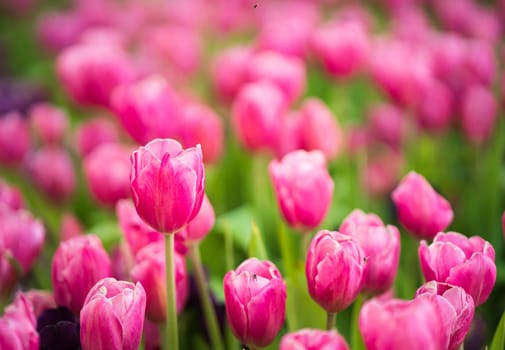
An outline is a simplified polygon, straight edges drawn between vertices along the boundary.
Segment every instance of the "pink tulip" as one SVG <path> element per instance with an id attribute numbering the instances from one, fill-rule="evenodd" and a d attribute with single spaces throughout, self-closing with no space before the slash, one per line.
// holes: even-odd
<path id="1" fill-rule="evenodd" d="M 75 215 L 71 213 L 64 213 L 61 220 L 60 229 L 60 241 L 66 241 L 84 234 L 84 231 L 81 223 Z"/>
<path id="2" fill-rule="evenodd" d="M 404 227 L 417 237 L 423 239 L 431 239 L 439 232 L 445 230 L 449 225 L 453 218 L 453 212 L 449 202 L 435 191 L 423 176 L 412 171 L 411 170 L 402 180 L 392 194 L 392 198 L 397 210 L 399 220 Z"/>
<path id="3" fill-rule="evenodd" d="M 0 211 L 2 206 L 8 209 L 16 211 L 25 207 L 23 198 L 21 193 L 16 187 L 10 186 L 1 179 L 0 180 Z"/>
<path id="4" fill-rule="evenodd" d="M 415 109 L 418 124 L 422 127 L 430 131 L 445 131 L 449 126 L 453 119 L 454 109 L 454 99 L 453 94 L 449 88 L 443 83 L 433 79 L 431 82 L 426 84 L 427 86 L 421 93 L 423 103 L 420 103 Z"/>
<path id="5" fill-rule="evenodd" d="M 123 126 L 130 136 L 140 144 L 144 144 L 155 138 L 162 137 L 175 137 L 178 133 L 179 126 L 181 118 L 181 103 L 180 98 L 164 78 L 158 76 L 152 76 L 138 82 L 124 85 L 115 90 L 112 97 L 112 109 L 121 122 Z"/>
<path id="6" fill-rule="evenodd" d="M 370 131 L 374 138 L 385 143 L 394 149 L 398 149 L 404 141 L 406 130 L 406 116 L 401 109 L 391 104 L 383 104 L 374 106 L 368 111 L 368 115 L 370 127 Z"/>
<path id="7" fill-rule="evenodd" d="M 281 350 L 349 350 L 349 347 L 343 337 L 334 330 L 326 331 L 311 329 L 303 329 L 292 333 L 289 333 L 283 336 L 279 348 Z"/>
<path id="8" fill-rule="evenodd" d="M 466 89 L 462 99 L 461 113 L 462 119 L 461 121 L 464 133 L 470 142 L 477 145 L 480 145 L 489 140 L 495 125 L 497 114 L 497 104 L 493 92 L 489 89 L 483 86 L 475 85 Z"/>
<path id="9" fill-rule="evenodd" d="M 53 293 L 51 291 L 41 290 L 32 289 L 25 292 L 24 294 L 25 298 L 29 301 L 32 306 L 34 314 L 37 319 L 42 313 L 44 311 L 48 309 L 56 308 L 56 303 L 54 299 Z"/>
<path id="10" fill-rule="evenodd" d="M 94 118 L 89 120 L 88 120 L 79 125 L 75 135 L 76 147 L 81 156 L 86 156 L 94 149 L 104 143 L 117 143 L 119 140 L 118 132 L 115 125 L 110 121 L 104 118 Z"/>
<path id="11" fill-rule="evenodd" d="M 282 120 L 282 125 L 280 131 L 280 133 L 277 138 L 277 143 L 275 149 L 275 154 L 277 158 L 282 158 L 287 154 L 293 151 L 302 149 L 302 129 L 301 120 L 302 122 L 301 112 L 291 112 L 286 115 Z M 315 132 L 318 132 L 317 127 L 315 127 Z M 309 128 L 312 126 L 308 125 L 306 126 Z M 323 145 L 324 141 L 320 143 Z"/>
<path id="12" fill-rule="evenodd" d="M 30 122 L 37 136 L 43 143 L 50 144 L 58 144 L 63 140 L 68 124 L 68 118 L 66 114 L 62 109 L 47 103 L 40 103 L 31 108 L 30 113 Z"/>
<path id="13" fill-rule="evenodd" d="M 435 236 L 432 244 L 429 247 L 426 242 L 422 241 L 419 247 L 419 257 L 423 274 L 427 281 L 435 280 L 439 282 L 445 282 L 453 285 L 462 287 L 472 297 L 477 307 L 486 301 L 492 290 L 496 280 L 495 252 L 493 246 L 488 242 L 478 236 L 467 238 L 461 234 L 454 232 L 445 233 L 441 232 Z"/>
<path id="14" fill-rule="evenodd" d="M 244 344 L 249 347 L 264 347 L 272 343 L 283 324 L 285 319 L 286 285 L 280 273 L 273 263 L 266 261 L 260 261 L 255 258 L 250 258 L 238 266 L 236 270 L 228 272 L 224 278 L 224 290 L 227 319 L 234 335 Z"/>
<path id="15" fill-rule="evenodd" d="M 130 198 L 130 186 L 129 175 L 131 166 L 130 161 L 131 148 L 123 145 L 111 143 L 106 143 L 98 147 L 85 157 L 84 162 L 84 171 L 86 179 L 92 194 L 97 201 L 103 204 L 113 206 L 121 199 Z"/>
<path id="16" fill-rule="evenodd" d="M 80 338 L 83 349 L 104 350 L 137 350 L 141 340 L 146 304 L 146 294 L 141 284 L 135 284 L 110 278 L 104 278 L 96 283 L 88 293 L 80 314 Z"/>
<path id="17" fill-rule="evenodd" d="M 329 313 L 336 313 L 342 311 L 350 305 L 361 291 L 366 263 L 366 257 L 363 251 L 355 239 L 350 236 L 337 232 L 332 232 L 324 230 L 318 232 L 312 240 L 309 247 L 306 262 L 305 269 L 309 293 L 314 301 Z"/>
<path id="18" fill-rule="evenodd" d="M 155 139 L 145 146 L 138 149 L 132 153 L 131 189 L 133 201 L 140 217 L 149 224 L 159 231 L 165 233 L 174 233 L 182 229 L 190 221 L 194 218 L 200 209 L 204 195 L 205 174 L 200 146 L 184 149 L 179 143 L 171 139 Z"/>
<path id="19" fill-rule="evenodd" d="M 166 321 L 166 284 L 165 261 L 165 250 L 164 243 L 161 241 L 149 244 L 139 251 L 136 256 L 136 261 L 131 273 L 133 280 L 140 283 L 145 286 L 147 299 L 146 310 L 146 314 L 149 320 L 158 323 L 162 323 Z M 176 293 L 176 305 L 177 313 L 181 313 L 188 298 L 189 288 L 188 279 L 184 257 L 176 252 L 174 256 Z"/>
<path id="20" fill-rule="evenodd" d="M 251 151 L 256 151 L 268 149 L 275 150 L 279 142 L 279 136 L 286 110 L 287 102 L 283 93 L 278 87 L 270 82 L 262 81 L 244 85 L 235 99 L 232 108 L 232 121 L 234 129 L 241 143 Z"/>
<path id="21" fill-rule="evenodd" d="M 203 200 L 202 205 L 198 213 L 193 220 L 190 221 L 186 227 L 181 233 L 187 243 L 196 243 L 204 239 L 206 235 L 210 232 L 214 225 L 215 221 L 215 215 L 214 210 L 207 196 L 205 195 Z"/>
<path id="22" fill-rule="evenodd" d="M 465 292 L 462 288 L 439 282 L 431 281 L 419 288 L 416 294 L 416 298 L 431 298 L 437 302 L 442 303 L 449 303 L 455 311 L 456 317 L 451 328 L 450 343 L 448 349 L 453 350 L 459 349 L 463 343 L 464 339 L 470 328 L 474 314 L 474 303 L 472 297 Z"/>
<path id="23" fill-rule="evenodd" d="M 365 303 L 360 311 L 359 322 L 359 328 L 365 345 L 368 350 L 447 350 L 454 322 L 456 318 L 456 313 L 453 307 L 448 303 L 438 303 L 429 298 L 418 298 L 409 301 L 405 300 L 391 299 L 384 301 L 374 298 Z"/>
<path id="24" fill-rule="evenodd" d="M 101 279 L 110 276 L 111 272 L 110 264 L 110 260 L 98 237 L 91 235 L 85 235 L 60 243 L 60 244 L 54 255 L 51 267 L 51 276 L 53 287 L 55 300 L 57 304 L 68 308 L 76 314 L 80 312 L 88 292 L 95 283 Z"/>
<path id="25" fill-rule="evenodd" d="M 403 159 L 401 155 L 398 151 L 392 150 L 386 147 L 382 149 L 377 153 L 372 153 L 367 160 L 364 170 L 361 174 L 363 185 L 371 196 L 380 197 L 389 195 L 397 183 L 403 164 Z"/>
<path id="26" fill-rule="evenodd" d="M 77 42 L 80 35 L 86 26 L 83 20 L 76 11 L 72 11 L 51 11 L 43 14 L 38 18 L 36 31 L 37 33 L 38 40 L 46 50 L 48 49 L 54 52 L 58 52 L 71 45 Z"/>
<path id="27" fill-rule="evenodd" d="M 0 164 L 5 165 L 16 165 L 22 162 L 30 147 L 30 137 L 28 127 L 21 115 L 16 112 L 12 112 L 6 115 L 0 116 Z"/>
<path id="28" fill-rule="evenodd" d="M 133 268 L 135 261 L 135 257 L 127 242 L 122 240 L 113 248 L 110 253 L 111 265 L 111 276 L 119 280 L 131 280 L 131 269 Z"/>
<path id="29" fill-rule="evenodd" d="M 13 303 L 6 308 L 4 314 L 0 319 L 0 349 L 19 350 L 39 350 L 39 336 L 36 329 L 36 319 L 31 304 L 21 292 L 16 297 Z"/>
<path id="30" fill-rule="evenodd" d="M 274 186 L 278 204 L 285 220 L 294 228 L 302 230 L 308 230 L 313 229 L 320 225 L 330 207 L 334 186 L 333 181 L 328 173 L 324 156 L 322 152 L 318 151 L 314 151 L 308 152 L 299 150 L 290 153 L 283 157 L 282 161 L 272 160 L 269 165 L 269 169 L 270 177 Z"/>
<path id="31" fill-rule="evenodd" d="M 374 214 L 365 214 L 361 209 L 355 209 L 345 218 L 340 227 L 340 232 L 351 236 L 356 240 L 363 250 L 365 256 L 367 256 L 367 263 L 365 267 L 363 281 L 363 293 L 380 294 L 391 288 L 398 269 L 400 253 L 400 233 L 396 227 L 389 225 L 385 226 L 381 219 Z"/>

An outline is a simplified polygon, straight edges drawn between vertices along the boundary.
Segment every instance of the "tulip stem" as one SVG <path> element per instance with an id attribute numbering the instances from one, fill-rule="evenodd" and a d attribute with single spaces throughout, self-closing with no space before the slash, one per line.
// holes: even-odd
<path id="1" fill-rule="evenodd" d="M 222 339 L 216 314 L 210 296 L 210 290 L 205 277 L 200 255 L 198 244 L 191 244 L 189 251 L 189 256 L 191 261 L 199 295 L 202 305 L 205 319 L 212 345 L 212 349 L 220 350 L 224 349 L 224 344 Z"/>
<path id="2" fill-rule="evenodd" d="M 329 330 L 335 329 L 336 313 L 328 312 L 327 311 L 326 329 Z"/>
<path id="3" fill-rule="evenodd" d="M 166 249 L 165 253 L 166 263 L 166 310 L 167 314 L 166 321 L 166 335 L 167 340 L 164 345 L 168 345 L 166 350 L 179 350 L 178 331 L 176 301 L 175 273 L 174 252 L 175 243 L 174 242 L 175 233 L 171 234 L 166 234 L 165 239 Z"/>
<path id="4" fill-rule="evenodd" d="M 301 254 L 302 252 L 301 256 L 302 260 L 305 260 L 307 256 L 307 254 L 311 239 L 311 235 L 310 231 L 305 231 L 303 232 L 302 233 L 302 242 L 301 250 L 302 248 Z"/>

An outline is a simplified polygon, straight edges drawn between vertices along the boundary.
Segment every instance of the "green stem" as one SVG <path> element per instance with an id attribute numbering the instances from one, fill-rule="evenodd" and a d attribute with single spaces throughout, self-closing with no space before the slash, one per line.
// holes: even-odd
<path id="1" fill-rule="evenodd" d="M 336 313 L 327 312 L 326 329 L 329 330 L 335 329 Z"/>
<path id="2" fill-rule="evenodd" d="M 352 326 L 353 328 L 351 338 L 352 350 L 364 349 L 364 345 L 360 334 L 358 325 L 359 321 L 359 314 L 365 298 L 361 293 L 355 301 L 353 306 L 352 315 Z"/>
<path id="3" fill-rule="evenodd" d="M 174 241 L 175 233 L 170 234 L 165 235 L 166 252 L 165 250 L 166 266 L 166 323 L 165 336 L 168 340 L 163 344 L 167 346 L 164 350 L 179 350 L 178 331 L 176 301 L 175 273 L 174 252 Z"/>
<path id="4" fill-rule="evenodd" d="M 311 237 L 310 231 L 304 231 L 303 233 L 302 231 L 301 250 L 301 257 L 303 261 L 305 261 L 310 243 Z"/>
<path id="5" fill-rule="evenodd" d="M 224 344 L 222 339 L 216 314 L 211 301 L 209 288 L 204 275 L 198 244 L 192 244 L 189 250 L 189 255 L 193 268 L 200 300 L 202 304 L 206 323 L 212 343 L 212 349 L 224 349 Z"/>

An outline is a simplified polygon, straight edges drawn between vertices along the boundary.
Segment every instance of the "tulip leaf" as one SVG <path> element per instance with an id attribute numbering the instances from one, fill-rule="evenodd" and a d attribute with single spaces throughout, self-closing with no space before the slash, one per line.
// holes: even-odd
<path id="1" fill-rule="evenodd" d="M 259 229 L 255 222 L 253 222 L 252 225 L 250 242 L 249 243 L 248 253 L 249 257 L 255 257 L 261 260 L 268 260 L 268 254 Z"/>
<path id="2" fill-rule="evenodd" d="M 251 223 L 253 220 L 252 212 L 248 206 L 242 206 L 238 208 L 221 215 L 217 218 L 215 227 L 221 233 L 226 232 L 230 232 L 234 243 L 245 252 L 247 252 L 250 240 L 251 230 Z"/>
<path id="3" fill-rule="evenodd" d="M 505 349 L 505 312 L 504 312 L 499 323 L 495 333 L 491 344 L 489 350 L 501 350 Z"/>

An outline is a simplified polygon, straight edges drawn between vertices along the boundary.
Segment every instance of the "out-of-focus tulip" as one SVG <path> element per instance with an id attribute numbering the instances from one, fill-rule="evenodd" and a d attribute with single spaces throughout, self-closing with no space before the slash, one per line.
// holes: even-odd
<path id="1" fill-rule="evenodd" d="M 406 130 L 406 117 L 401 109 L 391 104 L 383 104 L 381 105 L 377 105 L 371 108 L 368 112 L 370 131 L 374 138 L 385 143 L 396 150 L 402 145 Z"/>
<path id="2" fill-rule="evenodd" d="M 45 103 L 41 103 L 32 107 L 30 111 L 30 122 L 37 136 L 43 143 L 52 144 L 60 143 L 63 139 L 68 125 L 68 118 L 65 112 L 61 109 L 55 106 Z"/>
<path id="3" fill-rule="evenodd" d="M 422 298 L 424 297 L 431 298 L 440 303 L 449 303 L 454 309 L 456 317 L 452 326 L 451 329 L 450 343 L 448 349 L 453 350 L 458 349 L 462 344 L 466 335 L 470 328 L 474 314 L 474 303 L 472 297 L 465 292 L 462 288 L 439 282 L 431 281 L 420 287 L 416 293 L 416 298 Z"/>
<path id="4" fill-rule="evenodd" d="M 489 139 L 493 131 L 497 114 L 497 104 L 493 92 L 484 86 L 475 85 L 466 89 L 466 90 L 462 97 L 461 115 L 462 117 L 461 121 L 464 133 L 470 142 L 477 145 L 483 144 L 485 142 Z"/>
<path id="5" fill-rule="evenodd" d="M 459 233 L 453 232 L 445 233 L 441 232 L 436 235 L 432 244 L 429 247 L 426 242 L 422 241 L 419 247 L 419 257 L 423 274 L 427 281 L 435 280 L 439 282 L 445 282 L 453 285 L 462 287 L 474 300 L 476 307 L 485 302 L 489 296 L 495 284 L 496 278 L 495 252 L 493 246 L 488 242 L 478 236 L 468 238 Z"/>
<path id="6" fill-rule="evenodd" d="M 38 317 L 44 310 L 55 308 L 56 304 L 54 298 L 53 293 L 49 291 L 32 289 L 25 292 L 24 295 L 31 304 L 33 308 L 35 317 Z"/>
<path id="7" fill-rule="evenodd" d="M 365 214 L 361 209 L 355 209 L 345 218 L 340 227 L 340 232 L 354 237 L 363 250 L 364 254 L 367 258 L 363 280 L 363 291 L 367 293 L 380 294 L 390 289 L 394 281 L 398 267 L 400 254 L 400 234 L 398 230 L 395 226 L 389 225 L 385 226 L 381 219 L 374 214 Z"/>
<path id="8" fill-rule="evenodd" d="M 65 213 L 61 219 L 60 230 L 60 241 L 66 241 L 84 234 L 84 231 L 81 223 L 78 218 L 71 213 Z"/>
<path id="9" fill-rule="evenodd" d="M 402 350 L 406 349 L 419 350 L 447 350 L 456 314 L 453 307 L 448 303 L 438 303 L 429 298 L 417 298 L 411 301 L 394 299 L 383 301 L 374 298 L 364 304 L 360 312 L 359 321 L 359 327 L 365 345 L 368 350 Z"/>
<path id="10" fill-rule="evenodd" d="M 122 240 L 114 247 L 110 253 L 111 263 L 111 276 L 119 280 L 131 280 L 130 272 L 134 265 L 135 261 L 135 257 L 127 242 Z"/>
<path id="11" fill-rule="evenodd" d="M 24 203 L 23 198 L 20 191 L 16 188 L 10 186 L 1 179 L 0 180 L 0 211 L 2 205 L 9 209 L 15 211 L 24 208 Z"/>
<path id="12" fill-rule="evenodd" d="M 15 112 L 12 112 L 6 115 L 0 116 L 0 163 L 4 165 L 16 165 L 22 162 L 26 154 L 30 147 L 30 137 L 28 127 L 25 121 L 21 116 L 21 115 Z"/>
<path id="13" fill-rule="evenodd" d="M 283 123 L 282 120 L 285 116 L 286 110 L 286 103 L 285 96 L 279 88 L 270 82 L 263 81 L 244 85 L 233 102 L 232 111 L 232 122 L 236 133 L 241 143 L 251 151 L 256 151 L 268 149 L 273 150 L 277 149 L 279 142 L 279 137 Z"/>
<path id="14" fill-rule="evenodd" d="M 81 33 L 85 27 L 85 25 L 77 12 L 65 11 L 51 11 L 43 14 L 39 17 L 36 30 L 38 39 L 45 48 L 57 52 L 71 45 L 77 41 Z"/>
<path id="15" fill-rule="evenodd" d="M 272 182 L 274 186 L 278 204 L 285 220 L 293 227 L 302 230 L 313 229 L 320 225 L 326 214 L 331 203 L 334 185 L 332 180 L 326 168 L 326 163 L 324 155 L 321 151 L 314 151 L 308 152 L 300 150 L 289 153 L 280 161 L 272 160 L 269 165 L 269 171 Z"/>
<path id="16" fill-rule="evenodd" d="M 36 319 L 31 304 L 22 293 L 19 293 L 12 304 L 7 307 L 4 314 L 0 319 L 0 349 L 19 350 L 39 350 L 39 336 L 36 330 Z"/>
<path id="17" fill-rule="evenodd" d="M 342 311 L 350 305 L 361 291 L 366 263 L 366 257 L 363 251 L 355 239 L 350 236 L 337 232 L 332 232 L 324 230 L 318 232 L 310 243 L 306 261 L 305 269 L 309 293 L 314 300 L 324 309 L 329 313 L 336 313 Z"/>
<path id="18" fill-rule="evenodd" d="M 166 321 L 166 284 L 165 261 L 165 250 L 164 243 L 160 241 L 149 244 L 138 252 L 136 256 L 136 262 L 131 272 L 132 277 L 134 281 L 139 282 L 145 287 L 147 300 L 146 309 L 146 314 L 149 320 L 158 323 L 162 323 Z M 189 288 L 188 279 L 184 257 L 176 252 L 174 255 L 176 292 L 176 305 L 177 313 L 181 312 L 188 298 Z"/>
<path id="19" fill-rule="evenodd" d="M 67 93 L 78 103 L 85 105 L 96 105 L 104 107 L 109 107 L 111 94 L 115 87 L 130 82 L 134 79 L 135 75 L 132 65 L 125 53 L 116 47 L 108 45 L 88 45 L 78 45 L 67 48 L 57 57 L 57 72 Z"/>
<path id="20" fill-rule="evenodd" d="M 55 201 L 64 201 L 71 196 L 75 188 L 75 175 L 72 160 L 66 150 L 55 146 L 46 146 L 38 150 L 29 156 L 27 160 L 28 166 L 28 171 L 36 186 L 47 196 Z"/>
<path id="21" fill-rule="evenodd" d="M 54 255 L 51 267 L 51 276 L 55 300 L 58 305 L 66 306 L 76 314 L 78 314 L 82 307 L 88 292 L 95 283 L 101 279 L 110 276 L 111 273 L 110 260 L 98 237 L 91 235 L 85 235 L 60 243 L 60 244 Z"/>
<path id="22" fill-rule="evenodd" d="M 96 350 L 137 350 L 141 340 L 146 304 L 146 292 L 140 283 L 135 284 L 110 278 L 106 278 L 99 281 L 92 287 L 87 296 L 80 314 L 80 337 L 83 350 L 91 349 Z"/>
<path id="23" fill-rule="evenodd" d="M 361 174 L 362 178 L 362 182 L 367 191 L 370 195 L 379 197 L 389 195 L 398 181 L 403 163 L 403 158 L 399 152 L 388 148 L 385 148 L 376 153 L 369 154 L 364 170 Z"/>
<path id="24" fill-rule="evenodd" d="M 435 191 L 423 176 L 411 170 L 402 180 L 392 194 L 392 198 L 397 210 L 398 218 L 402 225 L 414 235 L 421 239 L 432 239 L 437 233 L 446 229 L 453 219 L 453 212 L 449 202 Z"/>
<path id="25" fill-rule="evenodd" d="M 79 125 L 75 136 L 77 149 L 82 156 L 86 156 L 97 147 L 105 143 L 117 143 L 119 140 L 118 132 L 114 124 L 110 121 L 104 118 L 93 118 Z"/>
<path id="26" fill-rule="evenodd" d="M 215 221 L 215 213 L 211 203 L 205 194 L 202 205 L 197 215 L 189 222 L 185 228 L 181 233 L 187 243 L 195 243 L 201 241 L 210 231 L 214 225 Z"/>
<path id="27" fill-rule="evenodd" d="M 280 343 L 279 349 L 282 350 L 349 350 L 349 347 L 342 336 L 334 330 L 327 331 L 312 329 L 303 329 L 298 331 L 284 335 Z"/>
<path id="28" fill-rule="evenodd" d="M 224 278 L 224 290 L 227 319 L 234 334 L 245 346 L 264 347 L 272 343 L 283 324 L 285 319 L 286 285 L 280 273 L 274 264 L 268 261 L 260 261 L 255 258 L 250 258 L 238 266 L 236 270 L 228 272 Z"/>
<path id="29" fill-rule="evenodd" d="M 145 146 L 138 149 L 132 153 L 131 189 L 133 201 L 140 217 L 160 232 L 167 233 L 174 233 L 182 228 L 195 217 L 200 209 L 204 194 L 205 172 L 202 159 L 202 154 L 200 146 L 184 149 L 177 141 L 170 139 L 155 139 Z"/>
<path id="30" fill-rule="evenodd" d="M 430 131 L 442 131 L 448 128 L 453 118 L 454 110 L 454 99 L 451 90 L 443 83 L 436 80 L 433 80 L 426 89 L 423 90 L 422 95 L 422 102 L 415 108 L 415 112 L 418 124 L 422 127 Z"/>
<path id="31" fill-rule="evenodd" d="M 155 138 L 173 137 L 177 137 L 181 116 L 181 103 L 180 98 L 171 87 L 166 80 L 159 76 L 152 76 L 138 82 L 124 85 L 115 90 L 112 96 L 112 108 L 115 113 L 130 136 L 140 144 L 144 144 Z"/>
<path id="32" fill-rule="evenodd" d="M 113 206 L 121 199 L 130 198 L 130 186 L 129 175 L 131 167 L 130 160 L 131 148 L 119 144 L 107 143 L 98 147 L 88 154 L 84 160 L 84 171 L 86 179 L 92 194 L 96 200 L 103 204 Z"/>
<path id="33" fill-rule="evenodd" d="M 161 350 L 161 338 L 160 329 L 158 325 L 150 321 L 146 317 L 144 324 L 143 332 L 144 346 L 144 350 Z"/>

